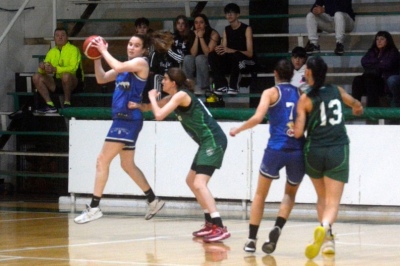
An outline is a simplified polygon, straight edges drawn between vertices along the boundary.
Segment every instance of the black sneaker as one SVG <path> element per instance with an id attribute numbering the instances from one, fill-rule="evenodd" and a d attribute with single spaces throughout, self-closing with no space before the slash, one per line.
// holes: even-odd
<path id="1" fill-rule="evenodd" d="M 227 93 L 230 95 L 237 95 L 238 93 L 238 89 L 228 88 Z"/>
<path id="2" fill-rule="evenodd" d="M 312 43 L 309 40 L 307 44 L 305 47 L 306 52 L 307 54 L 311 54 L 320 53 L 320 45 L 316 45 Z"/>
<path id="3" fill-rule="evenodd" d="M 222 95 L 226 93 L 228 89 L 226 88 L 228 87 L 222 87 L 217 89 L 213 92 L 218 95 Z"/>
<path id="4" fill-rule="evenodd" d="M 262 249 L 265 253 L 270 254 L 276 249 L 276 247 L 279 237 L 281 233 L 281 229 L 277 226 L 276 226 L 270 231 L 269 236 L 269 240 L 268 240 L 263 244 Z"/>
<path id="5" fill-rule="evenodd" d="M 341 43 L 337 42 L 336 45 L 336 49 L 335 47 L 334 53 L 337 55 L 343 55 L 344 53 L 344 45 Z"/>
<path id="6" fill-rule="evenodd" d="M 71 106 L 71 104 L 64 103 L 63 107 L 64 109 L 72 107 Z"/>
<path id="7" fill-rule="evenodd" d="M 247 252 L 254 253 L 256 250 L 256 244 L 257 240 L 252 239 L 248 239 L 244 246 L 244 248 L 243 248 L 245 252 Z"/>
<path id="8" fill-rule="evenodd" d="M 53 106 L 46 105 L 46 107 L 36 110 L 36 112 L 42 114 L 51 113 L 55 113 L 57 112 L 57 108 L 56 108 Z"/>

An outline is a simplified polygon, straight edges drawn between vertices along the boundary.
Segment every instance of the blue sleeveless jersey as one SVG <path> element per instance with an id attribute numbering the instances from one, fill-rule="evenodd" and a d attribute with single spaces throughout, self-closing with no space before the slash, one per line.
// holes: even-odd
<path id="1" fill-rule="evenodd" d="M 143 119 L 142 112 L 138 109 L 128 109 L 128 102 L 130 101 L 140 103 L 142 99 L 142 95 L 146 82 L 146 80 L 141 79 L 135 74 L 131 72 L 124 72 L 118 74 L 115 81 L 115 90 L 113 94 L 112 109 L 112 118 L 117 119 L 136 120 Z"/>
<path id="2" fill-rule="evenodd" d="M 269 107 L 268 114 L 269 114 L 270 136 L 268 143 L 267 148 L 275 150 L 303 150 L 304 138 L 296 139 L 294 136 L 294 122 L 296 118 L 297 103 L 300 96 L 298 89 L 294 86 L 288 83 L 281 83 L 275 86 L 279 93 L 279 97 L 277 101 Z"/>

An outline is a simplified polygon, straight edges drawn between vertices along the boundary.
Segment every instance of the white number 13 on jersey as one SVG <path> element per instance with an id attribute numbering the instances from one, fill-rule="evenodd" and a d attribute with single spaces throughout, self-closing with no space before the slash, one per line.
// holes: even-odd
<path id="1" fill-rule="evenodd" d="M 333 109 L 332 113 L 336 116 L 334 117 L 329 118 L 328 122 L 332 125 L 340 124 L 342 121 L 342 107 L 341 103 L 338 99 L 334 99 L 329 102 L 328 107 L 329 109 Z M 325 103 L 323 102 L 321 102 L 320 107 L 320 112 L 321 126 L 326 126 L 327 122 L 326 110 Z"/>

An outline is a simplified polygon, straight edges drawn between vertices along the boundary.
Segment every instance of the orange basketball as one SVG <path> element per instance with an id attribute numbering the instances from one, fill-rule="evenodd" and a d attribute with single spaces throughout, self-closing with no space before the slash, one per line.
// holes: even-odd
<path id="1" fill-rule="evenodd" d="M 101 53 L 96 49 L 98 48 L 91 47 L 92 43 L 92 41 L 96 38 L 101 38 L 105 44 L 107 42 L 100 36 L 96 35 L 92 35 L 85 39 L 84 43 L 83 44 L 83 52 L 87 58 L 92 59 L 92 60 L 97 59 L 101 57 Z"/>

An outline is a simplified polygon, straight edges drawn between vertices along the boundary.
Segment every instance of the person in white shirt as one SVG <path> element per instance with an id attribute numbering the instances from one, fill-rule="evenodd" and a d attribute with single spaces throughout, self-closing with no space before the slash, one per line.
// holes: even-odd
<path id="1" fill-rule="evenodd" d="M 301 92 L 304 92 L 308 89 L 304 80 L 304 74 L 306 66 L 305 64 L 307 60 L 307 54 L 305 48 L 298 46 L 292 50 L 291 61 L 294 67 L 294 74 L 292 78 L 290 83 L 301 90 Z"/>

